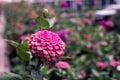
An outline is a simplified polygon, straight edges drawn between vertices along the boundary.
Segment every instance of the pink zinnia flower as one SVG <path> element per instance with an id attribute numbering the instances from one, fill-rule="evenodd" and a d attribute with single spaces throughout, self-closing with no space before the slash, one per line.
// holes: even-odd
<path id="1" fill-rule="evenodd" d="M 57 62 L 55 65 L 57 68 L 65 69 L 69 69 L 70 68 L 70 64 L 66 62 L 62 61 Z"/>
<path id="2" fill-rule="evenodd" d="M 36 26 L 36 21 L 35 20 L 31 20 L 30 23 L 31 26 Z"/>
<path id="3" fill-rule="evenodd" d="M 29 46 L 30 50 L 32 53 L 32 55 L 36 57 L 42 61 L 54 62 L 58 60 L 64 53 L 65 46 L 64 43 L 58 35 L 58 34 L 55 33 L 47 30 L 42 30 L 44 31 L 40 31 L 36 33 L 31 35 L 28 40 L 27 45 Z"/>
<path id="4" fill-rule="evenodd" d="M 107 30 L 107 26 L 103 26 L 102 24 L 101 29 L 105 31 Z"/>
<path id="5" fill-rule="evenodd" d="M 63 41 L 67 41 L 66 40 L 68 34 L 66 30 L 60 30 L 58 33 L 58 34 Z"/>
<path id="6" fill-rule="evenodd" d="M 69 6 L 68 5 L 66 1 L 63 1 L 60 3 L 61 7 L 65 8 Z"/>
<path id="7" fill-rule="evenodd" d="M 103 46 L 107 46 L 109 44 L 105 41 L 102 41 L 100 44 Z"/>
<path id="8" fill-rule="evenodd" d="M 120 61 L 114 61 L 110 63 L 110 66 L 115 67 L 120 66 Z"/>
<path id="9" fill-rule="evenodd" d="M 101 68 L 104 69 L 108 66 L 103 62 L 98 62 L 97 61 L 96 66 Z"/>
<path id="10" fill-rule="evenodd" d="M 79 5 L 82 5 L 83 4 L 82 0 L 75 0 L 75 3 Z"/>
<path id="11" fill-rule="evenodd" d="M 103 26 L 107 26 L 106 23 L 107 25 L 107 21 L 106 20 L 102 20 L 101 22 L 100 20 L 100 24 Z"/>
<path id="12" fill-rule="evenodd" d="M 89 43 L 87 46 L 87 48 L 94 49 L 95 49 L 99 46 L 96 44 Z"/>
<path id="13" fill-rule="evenodd" d="M 21 35 L 17 41 L 19 43 L 21 43 L 27 36 L 26 35 L 22 35 L 22 37 Z"/>
<path id="14" fill-rule="evenodd" d="M 111 21 L 107 21 L 106 25 L 110 27 L 114 27 L 114 23 Z"/>
<path id="15" fill-rule="evenodd" d="M 82 77 L 82 79 L 85 79 L 87 76 L 86 72 L 83 70 L 80 72 L 80 74 Z"/>
<path id="16" fill-rule="evenodd" d="M 84 22 L 86 26 L 90 26 L 92 24 L 91 20 L 87 19 L 86 18 Z"/>
<path id="17" fill-rule="evenodd" d="M 12 25 L 17 28 L 21 29 L 25 26 L 21 23 L 17 22 L 13 22 Z"/>
<path id="18" fill-rule="evenodd" d="M 74 38 L 68 38 L 67 41 L 69 44 L 73 42 L 74 40 Z"/>
<path id="19" fill-rule="evenodd" d="M 114 23 L 111 21 L 101 20 L 103 21 L 100 21 L 101 26 L 102 30 L 106 30 L 110 27 L 114 28 L 112 27 L 114 27 Z"/>

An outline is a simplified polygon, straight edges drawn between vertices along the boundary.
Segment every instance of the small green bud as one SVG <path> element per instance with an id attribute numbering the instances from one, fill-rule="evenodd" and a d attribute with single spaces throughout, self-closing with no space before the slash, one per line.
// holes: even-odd
<path id="1" fill-rule="evenodd" d="M 43 15 L 45 18 L 48 17 L 48 9 L 45 8 L 43 11 Z"/>

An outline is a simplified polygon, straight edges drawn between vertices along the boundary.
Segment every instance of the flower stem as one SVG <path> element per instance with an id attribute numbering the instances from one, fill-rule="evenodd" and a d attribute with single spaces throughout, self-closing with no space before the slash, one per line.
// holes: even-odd
<path id="1" fill-rule="evenodd" d="M 39 60 L 35 68 L 36 71 L 38 71 L 40 66 L 42 65 L 42 62 Z"/>

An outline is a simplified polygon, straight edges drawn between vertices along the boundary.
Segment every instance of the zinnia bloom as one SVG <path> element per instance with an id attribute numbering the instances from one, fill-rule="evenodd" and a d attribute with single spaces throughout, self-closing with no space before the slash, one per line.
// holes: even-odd
<path id="1" fill-rule="evenodd" d="M 62 1 L 60 4 L 62 8 L 64 8 L 68 7 L 68 5 L 66 1 Z"/>
<path id="2" fill-rule="evenodd" d="M 70 68 L 70 64 L 66 62 L 62 61 L 57 62 L 55 65 L 57 68 L 65 69 L 69 69 Z"/>
<path id="3" fill-rule="evenodd" d="M 114 27 L 114 23 L 111 21 L 101 20 L 103 21 L 100 21 L 101 26 L 102 24 L 101 28 L 104 30 L 106 30 L 110 27 L 113 28 Z"/>
<path id="4" fill-rule="evenodd" d="M 103 62 L 98 62 L 97 61 L 96 66 L 101 68 L 104 69 L 108 66 Z"/>
<path id="5" fill-rule="evenodd" d="M 92 23 L 90 19 L 85 19 L 84 23 L 85 23 L 86 26 L 90 26 Z"/>
<path id="6" fill-rule="evenodd" d="M 105 41 L 102 41 L 100 44 L 103 46 L 107 46 L 109 44 Z"/>
<path id="7" fill-rule="evenodd" d="M 107 21 L 106 25 L 107 23 L 107 26 L 112 27 L 114 27 L 114 23 L 111 21 Z"/>
<path id="8" fill-rule="evenodd" d="M 82 0 L 75 0 L 75 4 L 82 5 L 83 4 Z"/>
<path id="9" fill-rule="evenodd" d="M 25 26 L 21 23 L 17 22 L 13 22 L 12 25 L 17 28 L 21 29 Z"/>
<path id="10" fill-rule="evenodd" d="M 72 38 L 68 38 L 67 41 L 69 44 L 73 42 L 74 40 L 74 38 L 70 37 Z"/>
<path id="11" fill-rule="evenodd" d="M 36 25 L 36 21 L 35 20 L 31 20 L 30 23 L 31 26 L 35 26 Z"/>
<path id="12" fill-rule="evenodd" d="M 17 41 L 19 43 L 21 43 L 27 36 L 26 35 L 22 35 L 22 37 L 21 35 Z"/>
<path id="13" fill-rule="evenodd" d="M 67 41 L 66 40 L 68 34 L 66 30 L 60 30 L 58 33 L 58 34 L 63 41 Z"/>
<path id="14" fill-rule="evenodd" d="M 89 43 L 87 46 L 87 48 L 94 49 L 95 49 L 99 46 L 96 44 Z"/>
<path id="15" fill-rule="evenodd" d="M 110 63 L 110 66 L 115 67 L 120 66 L 120 61 L 114 61 Z"/>
<path id="16" fill-rule="evenodd" d="M 58 34 L 55 33 L 47 30 L 42 30 L 44 31 L 40 31 L 36 33 L 31 35 L 28 40 L 27 44 L 29 47 L 32 54 L 32 55 L 36 57 L 42 61 L 53 62 L 57 61 L 64 53 L 65 46 L 64 43 L 58 35 Z"/>
<path id="17" fill-rule="evenodd" d="M 101 22 L 100 20 L 100 24 L 103 26 L 107 26 L 106 23 L 107 25 L 107 21 L 106 20 L 102 20 Z"/>
<path id="18" fill-rule="evenodd" d="M 82 70 L 80 73 L 80 74 L 82 77 L 82 79 L 84 79 L 88 76 L 87 75 L 86 71 Z"/>

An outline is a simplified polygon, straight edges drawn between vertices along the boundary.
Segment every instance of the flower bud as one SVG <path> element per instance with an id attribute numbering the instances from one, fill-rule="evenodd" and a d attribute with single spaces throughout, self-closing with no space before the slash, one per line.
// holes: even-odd
<path id="1" fill-rule="evenodd" d="M 45 8 L 43 11 L 43 15 L 45 18 L 48 17 L 48 9 Z"/>

